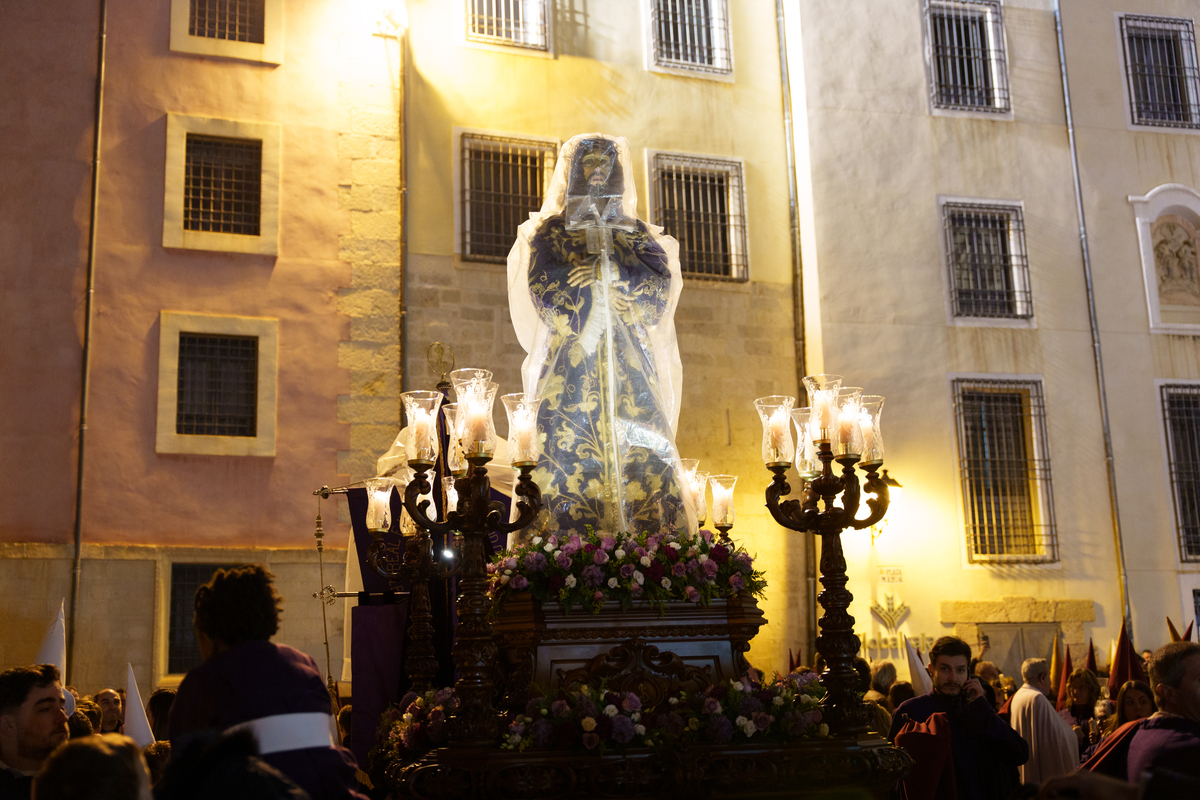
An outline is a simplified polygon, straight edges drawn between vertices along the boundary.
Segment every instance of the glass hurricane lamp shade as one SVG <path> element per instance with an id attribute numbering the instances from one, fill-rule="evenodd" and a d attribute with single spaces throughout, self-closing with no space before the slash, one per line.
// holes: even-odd
<path id="1" fill-rule="evenodd" d="M 736 475 L 713 475 L 708 478 L 711 485 L 713 497 L 713 525 L 719 527 L 730 527 L 734 524 L 735 512 L 733 498 L 734 489 L 737 479 Z"/>
<path id="2" fill-rule="evenodd" d="M 698 470 L 690 474 L 689 480 L 693 493 L 695 501 L 695 507 L 698 524 L 703 525 L 707 519 L 707 487 L 709 479 L 709 473 Z"/>
<path id="3" fill-rule="evenodd" d="M 464 458 L 460 439 L 457 427 L 457 403 L 443 403 L 441 407 L 448 440 L 446 455 L 447 469 L 450 474 L 458 476 L 465 474 L 468 466 Z"/>
<path id="4" fill-rule="evenodd" d="M 365 481 L 368 500 L 368 504 L 366 516 L 366 525 L 369 531 L 376 532 L 385 532 L 390 529 L 392 520 L 391 501 L 392 490 L 396 483 L 393 478 L 373 478 Z"/>
<path id="5" fill-rule="evenodd" d="M 445 512 L 447 516 L 451 513 L 457 511 L 459 497 L 456 484 L 456 478 L 452 476 L 446 476 L 442 481 L 445 493 Z"/>
<path id="6" fill-rule="evenodd" d="M 860 422 L 862 387 L 843 387 L 839 390 L 837 424 L 833 445 L 835 456 L 858 456 L 862 453 L 863 440 Z"/>
<path id="7" fill-rule="evenodd" d="M 497 440 L 493 418 L 493 407 L 497 395 L 498 385 L 486 378 L 491 374 L 485 370 L 455 370 L 451 377 L 457 399 L 457 430 L 465 458 L 494 456 Z M 472 373 L 470 377 L 456 376 L 462 372 Z"/>
<path id="8" fill-rule="evenodd" d="M 795 405 L 795 397 L 776 395 L 755 399 L 755 406 L 763 426 L 762 447 L 762 459 L 768 467 L 790 464 L 795 455 L 795 444 L 791 433 L 790 414 Z"/>
<path id="9" fill-rule="evenodd" d="M 811 480 L 822 473 L 823 468 L 817 454 L 817 448 L 812 438 L 809 423 L 812 408 L 806 407 L 792 410 L 791 416 L 796 428 L 797 438 L 795 461 L 796 469 L 802 479 Z"/>
<path id="10" fill-rule="evenodd" d="M 838 392 L 841 387 L 842 375 L 821 374 L 812 376 L 806 376 L 803 381 L 809 397 L 811 435 L 814 442 L 818 444 L 833 441 L 838 413 Z"/>
<path id="11" fill-rule="evenodd" d="M 444 396 L 438 391 L 409 391 L 401 394 L 408 423 L 408 439 L 405 444 L 409 465 L 428 467 L 436 463 L 439 451 L 439 440 L 437 423 L 440 404 Z"/>
<path id="12" fill-rule="evenodd" d="M 884 458 L 884 443 L 881 431 L 880 417 L 885 397 L 877 395 L 862 395 L 861 400 L 861 408 L 859 418 L 859 424 L 862 441 L 860 464 L 865 466 L 872 465 L 876 466 L 882 463 Z"/>
<path id="13" fill-rule="evenodd" d="M 501 397 L 507 413 L 509 428 L 509 462 L 515 467 L 530 466 L 537 463 L 540 453 L 540 442 L 538 428 L 538 412 L 541 400 L 537 393 L 511 393 Z"/>

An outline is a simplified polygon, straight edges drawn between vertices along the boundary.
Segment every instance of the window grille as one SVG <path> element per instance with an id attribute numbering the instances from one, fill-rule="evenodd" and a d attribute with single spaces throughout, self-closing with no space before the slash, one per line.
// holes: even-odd
<path id="1" fill-rule="evenodd" d="M 1200 127 L 1200 70 L 1197 65 L 1197 55 L 1193 21 L 1189 19 L 1176 19 L 1145 16 L 1127 15 L 1120 18 L 1133 123 L 1145 125 L 1188 128 Z"/>
<path id="2" fill-rule="evenodd" d="M 1044 405 L 1040 381 L 954 380 L 960 466 L 969 558 L 973 562 L 1056 562 L 1057 552 Z"/>
<path id="3" fill-rule="evenodd" d="M 193 36 L 263 44 L 265 40 L 265 0 L 190 0 L 189 21 L 189 34 Z"/>
<path id="4" fill-rule="evenodd" d="M 726 0 L 651 0 L 652 25 L 655 65 L 716 74 L 728 74 L 732 72 L 732 64 L 728 13 Z"/>
<path id="5" fill-rule="evenodd" d="M 462 255 L 465 260 L 504 262 L 515 240 L 519 225 L 528 219 L 529 213 L 540 209 L 556 157 L 556 148 L 552 143 L 475 134 L 463 134 L 461 143 L 462 163 Z"/>
<path id="6" fill-rule="evenodd" d="M 468 41 L 472 41 L 542 50 L 549 50 L 547 0 L 466 0 L 467 29 L 466 34 Z"/>
<path id="7" fill-rule="evenodd" d="M 1176 529 L 1182 561 L 1200 562 L 1200 385 L 1166 385 L 1161 388 L 1161 399 L 1167 436 L 1169 467 L 1176 512 Z"/>
<path id="8" fill-rule="evenodd" d="M 176 434 L 256 437 L 258 347 L 258 337 L 203 334 L 180 332 L 176 421 Z"/>
<path id="9" fill-rule="evenodd" d="M 262 141 L 208 136 L 188 133 L 186 142 L 183 229 L 254 236 L 260 235 L 262 181 Z"/>
<path id="10" fill-rule="evenodd" d="M 1000 3 L 995 0 L 962 0 L 958 2 L 926 0 L 932 102 L 936 108 L 1004 113 L 1011 110 Z"/>
<path id="11" fill-rule="evenodd" d="M 1033 315 L 1024 237 L 1023 219 L 1020 207 L 949 203 L 943 205 L 943 224 L 953 292 L 953 315 L 962 317 L 1029 318 Z"/>
<path id="12" fill-rule="evenodd" d="M 202 658 L 195 637 L 193 624 L 195 592 L 198 588 L 209 581 L 217 570 L 237 566 L 229 564 L 176 564 L 171 567 L 169 628 L 168 635 L 168 672 L 174 674 L 184 673 L 201 664 Z"/>
<path id="13" fill-rule="evenodd" d="M 655 189 L 654 222 L 679 241 L 681 269 L 686 274 L 710 278 L 747 279 L 746 234 L 742 166 L 735 161 L 657 154 L 654 159 Z"/>

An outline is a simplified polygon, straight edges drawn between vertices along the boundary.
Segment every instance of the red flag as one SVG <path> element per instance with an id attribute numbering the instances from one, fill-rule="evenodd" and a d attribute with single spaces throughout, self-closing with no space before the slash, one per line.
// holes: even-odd
<path id="1" fill-rule="evenodd" d="M 1128 636 L 1124 621 L 1117 642 L 1117 651 L 1110 669 L 1108 684 L 1110 698 L 1116 698 L 1122 685 L 1127 681 L 1132 680 L 1147 681 L 1140 657 L 1135 652 L 1132 643 Z"/>
<path id="2" fill-rule="evenodd" d="M 1072 671 L 1072 660 L 1068 644 L 1059 681 L 1056 709 L 1060 711 L 1067 707 L 1069 701 L 1068 692 L 1069 677 Z"/>
<path id="3" fill-rule="evenodd" d="M 1095 653 L 1092 640 L 1089 636 L 1089 644 L 1085 667 L 1095 675 L 1097 672 L 1097 666 Z"/>

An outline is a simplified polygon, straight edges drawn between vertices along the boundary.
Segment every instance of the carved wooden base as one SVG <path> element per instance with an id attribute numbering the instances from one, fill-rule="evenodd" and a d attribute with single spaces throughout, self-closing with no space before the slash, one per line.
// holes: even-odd
<path id="1" fill-rule="evenodd" d="M 657 753 L 641 750 L 603 756 L 573 752 L 512 752 L 495 749 L 480 750 L 446 749 L 431 752 L 424 760 L 388 773 L 389 786 L 398 798 L 507 798 L 529 800 L 556 798 L 675 798 L 693 800 L 700 798 L 800 798 L 827 795 L 832 790 L 856 789 L 871 797 L 886 798 L 891 788 L 909 771 L 913 759 L 904 751 L 891 746 L 882 738 L 871 736 L 858 739 L 809 740 L 782 745 L 696 746 Z"/>
<path id="2" fill-rule="evenodd" d="M 754 598 L 744 597 L 716 600 L 708 607 L 686 602 L 670 603 L 662 614 L 645 603 L 622 612 L 618 603 L 610 602 L 597 615 L 580 609 L 565 615 L 558 606 L 544 607 L 526 594 L 509 598 L 494 626 L 503 674 L 503 708 L 522 709 L 535 686 L 549 692 L 579 684 L 598 685 L 603 678 L 613 690 L 636 692 L 646 707 L 656 705 L 680 689 L 697 690 L 716 682 L 741 677 L 748 667 L 744 655 L 753 636 L 766 621 Z"/>

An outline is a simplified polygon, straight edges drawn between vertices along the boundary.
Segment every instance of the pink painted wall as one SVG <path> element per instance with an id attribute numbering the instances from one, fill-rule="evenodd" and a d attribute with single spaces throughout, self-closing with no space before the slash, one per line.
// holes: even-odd
<path id="1" fill-rule="evenodd" d="M 312 542 L 313 488 L 338 481 L 336 451 L 349 448 L 348 426 L 337 422 L 337 395 L 349 392 L 348 372 L 337 366 L 338 340 L 349 339 L 349 320 L 337 311 L 338 287 L 350 284 L 349 268 L 338 259 L 338 236 L 350 233 L 349 213 L 339 210 L 338 106 L 337 36 L 323 36 L 338 5 L 317 0 L 286 4 L 284 65 L 278 67 L 174 53 L 169 50 L 169 3 L 158 0 L 123 0 L 110 4 L 90 413 L 84 492 L 84 532 L 88 542 L 221 546 L 302 546 Z M 83 255 L 86 239 L 92 77 L 96 16 L 74 11 L 78 3 L 62 0 L 40 4 L 3 28 L 3 46 L 30 41 L 21 101 L 42 112 L 29 128 L 6 113 L 4 160 L 29 163 L 18 184 L 7 167 L 0 179 L 9 191 L 32 191 L 38 202 L 0 205 L 0 251 L 4 259 L 4 372 L 17 378 L 0 389 L 0 409 L 27 408 L 22 421 L 5 412 L 0 423 L 0 473 L 8 484 L 24 485 L 55 502 L 50 516 L 38 516 L 11 497 L 0 513 L 0 538 L 60 542 L 70 537 L 74 457 L 70 422 L 77 401 Z M 154 453 L 160 316 L 162 310 L 280 318 L 277 453 L 274 458 L 164 455 Z M 280 123 L 283 131 L 279 257 L 166 250 L 161 245 L 167 112 Z M 9 330 L 46 341 L 37 351 L 13 354 Z M 26 254 L 14 279 L 7 264 L 16 254 Z M 22 141 L 27 152 L 17 160 L 6 142 Z M 10 305 L 20 309 L 20 321 L 6 313 Z M 37 38 L 52 27 L 54 40 Z"/>

